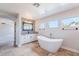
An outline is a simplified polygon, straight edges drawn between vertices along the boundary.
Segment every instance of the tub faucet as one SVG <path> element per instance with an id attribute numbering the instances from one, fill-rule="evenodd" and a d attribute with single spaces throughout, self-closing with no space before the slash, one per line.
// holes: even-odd
<path id="1" fill-rule="evenodd" d="M 50 35 L 50 38 L 52 38 L 52 33 L 48 34 Z"/>

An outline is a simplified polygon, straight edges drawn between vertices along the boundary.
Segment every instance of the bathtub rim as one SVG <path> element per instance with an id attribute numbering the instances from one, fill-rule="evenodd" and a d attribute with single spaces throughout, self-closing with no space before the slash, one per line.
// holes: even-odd
<path id="1" fill-rule="evenodd" d="M 37 38 L 41 40 L 52 41 L 63 41 L 65 39 L 53 39 L 43 36 L 37 36 Z"/>

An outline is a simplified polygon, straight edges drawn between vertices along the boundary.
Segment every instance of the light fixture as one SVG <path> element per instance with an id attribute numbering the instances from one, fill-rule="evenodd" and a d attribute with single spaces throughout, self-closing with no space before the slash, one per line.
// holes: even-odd
<path id="1" fill-rule="evenodd" d="M 38 7 L 41 5 L 38 3 L 34 3 L 33 6 Z"/>
<path id="2" fill-rule="evenodd" d="M 7 24 L 3 22 L 3 23 L 0 24 Z"/>

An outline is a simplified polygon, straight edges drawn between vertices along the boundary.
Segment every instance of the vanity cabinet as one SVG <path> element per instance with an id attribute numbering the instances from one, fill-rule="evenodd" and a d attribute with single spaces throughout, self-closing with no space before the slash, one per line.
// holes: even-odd
<path id="1" fill-rule="evenodd" d="M 20 43 L 21 41 L 21 44 L 28 43 L 36 40 L 36 34 L 25 34 L 23 35 L 22 35 L 21 39 Z"/>

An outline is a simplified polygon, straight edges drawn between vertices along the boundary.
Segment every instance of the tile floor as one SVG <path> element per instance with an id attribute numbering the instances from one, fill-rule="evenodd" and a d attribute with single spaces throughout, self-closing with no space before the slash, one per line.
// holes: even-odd
<path id="1" fill-rule="evenodd" d="M 50 53 L 39 47 L 39 44 L 36 42 L 32 42 L 34 43 L 24 44 L 23 46 L 19 47 L 14 47 L 11 45 L 5 44 L 1 46 L 0 47 L 0 56 L 79 56 L 79 53 L 72 52 L 64 49 L 60 49 L 58 52 L 54 53 Z"/>
<path id="2" fill-rule="evenodd" d="M 33 43 L 29 43 L 31 44 L 24 44 L 23 46 L 19 47 L 13 47 L 12 45 L 8 45 L 6 44 L 2 46 L 0 46 L 0 56 L 35 56 L 39 55 L 32 51 L 32 49 Z"/>

